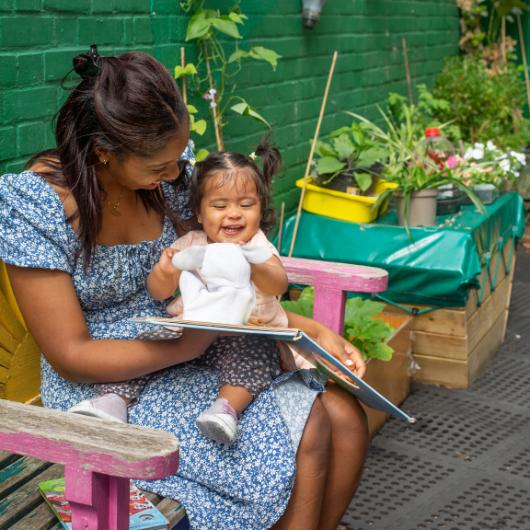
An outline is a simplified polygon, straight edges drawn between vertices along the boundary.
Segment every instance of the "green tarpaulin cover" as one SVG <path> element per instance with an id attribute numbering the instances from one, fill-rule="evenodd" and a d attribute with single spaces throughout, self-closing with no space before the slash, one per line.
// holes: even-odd
<path id="1" fill-rule="evenodd" d="M 293 256 L 373 266 L 383 268 L 389 272 L 389 288 L 383 295 L 392 302 L 444 307 L 460 307 L 465 305 L 471 288 L 482 289 L 478 278 L 483 268 L 493 259 L 497 269 L 503 254 L 499 252 L 507 241 L 514 243 L 525 231 L 525 213 L 523 197 L 513 192 L 502 195 L 492 204 L 486 206 L 487 214 L 482 214 L 472 205 L 462 207 L 460 213 L 437 217 L 438 226 L 433 227 L 411 228 L 409 237 L 404 227 L 397 226 L 396 214 L 393 210 L 370 225 L 346 222 L 302 211 Z M 284 222 L 280 254 L 288 256 L 295 220 L 293 215 Z M 491 280 L 494 286 L 497 279 L 492 276 Z"/>

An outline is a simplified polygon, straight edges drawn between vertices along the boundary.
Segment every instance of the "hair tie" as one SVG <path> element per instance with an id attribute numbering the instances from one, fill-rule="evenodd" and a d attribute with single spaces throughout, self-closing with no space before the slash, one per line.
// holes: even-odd
<path id="1" fill-rule="evenodd" d="M 74 69 L 80 76 L 84 80 L 95 77 L 99 74 L 100 70 L 101 57 L 98 52 L 96 44 L 92 44 L 88 53 L 81 54 L 73 58 L 73 63 Z"/>
<path id="2" fill-rule="evenodd" d="M 249 158 L 254 161 L 256 160 L 256 154 L 257 153 L 253 152 L 251 154 L 250 152 Z"/>

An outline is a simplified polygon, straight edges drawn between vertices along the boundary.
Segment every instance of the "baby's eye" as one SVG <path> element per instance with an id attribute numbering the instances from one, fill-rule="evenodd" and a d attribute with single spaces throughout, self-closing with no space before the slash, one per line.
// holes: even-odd
<path id="1" fill-rule="evenodd" d="M 227 206 L 224 204 L 219 203 L 217 204 L 212 204 L 212 207 L 216 209 L 223 209 Z"/>
<path id="2" fill-rule="evenodd" d="M 242 203 L 241 206 L 243 208 L 249 208 L 253 207 L 255 203 L 253 202 L 250 202 L 246 203 Z"/>

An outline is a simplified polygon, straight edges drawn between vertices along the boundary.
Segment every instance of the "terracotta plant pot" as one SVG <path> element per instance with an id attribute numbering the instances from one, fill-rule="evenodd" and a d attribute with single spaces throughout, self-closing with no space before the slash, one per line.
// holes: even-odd
<path id="1" fill-rule="evenodd" d="M 436 214 L 438 189 L 427 189 L 414 192 L 411 194 L 407 219 L 405 221 L 405 202 L 403 197 L 400 193 L 396 192 L 396 206 L 399 224 L 403 226 L 419 227 L 420 226 L 432 226 L 436 224 Z"/>

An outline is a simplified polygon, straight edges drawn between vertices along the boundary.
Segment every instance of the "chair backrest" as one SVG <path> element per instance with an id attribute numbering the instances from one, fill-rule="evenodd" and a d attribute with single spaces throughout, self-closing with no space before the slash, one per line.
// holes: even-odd
<path id="1" fill-rule="evenodd" d="M 0 398 L 29 403 L 35 403 L 39 401 L 40 370 L 39 366 L 40 354 L 38 347 L 28 331 L 17 304 L 11 288 L 4 263 L 0 259 Z"/>

